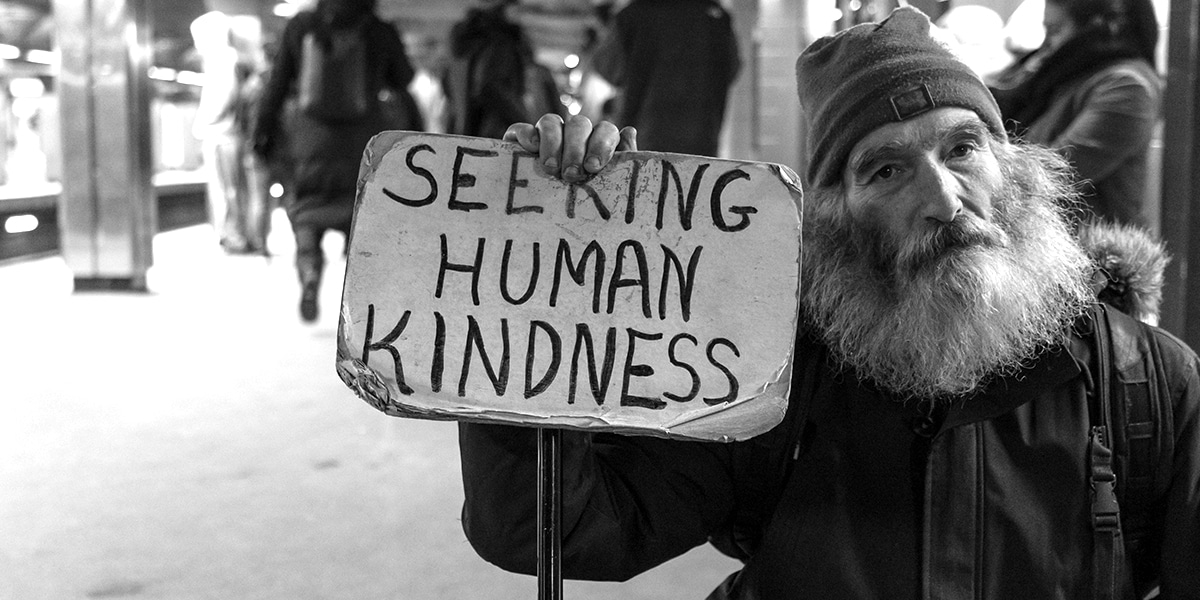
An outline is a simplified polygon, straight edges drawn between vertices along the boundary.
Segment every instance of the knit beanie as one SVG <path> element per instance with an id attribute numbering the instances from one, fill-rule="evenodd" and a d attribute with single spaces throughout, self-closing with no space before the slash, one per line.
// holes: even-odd
<path id="1" fill-rule="evenodd" d="M 999 109 L 989 90 L 977 75 L 945 46 L 931 36 L 929 17 L 913 7 L 900 7 L 881 23 L 861 24 L 813 42 L 799 57 L 796 64 L 799 100 L 808 125 L 806 182 L 810 185 L 830 186 L 840 179 L 851 149 L 860 139 L 884 124 L 903 121 L 938 107 L 958 107 L 973 110 L 995 135 L 1007 139 Z"/>

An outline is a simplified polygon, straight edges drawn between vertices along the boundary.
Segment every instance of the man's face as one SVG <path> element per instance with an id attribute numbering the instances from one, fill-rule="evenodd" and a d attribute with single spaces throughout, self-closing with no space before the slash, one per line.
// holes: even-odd
<path id="1" fill-rule="evenodd" d="M 992 149 L 992 139 L 983 121 L 972 111 L 960 108 L 939 108 L 906 121 L 886 124 L 861 139 L 851 150 L 843 176 L 847 211 L 858 227 L 876 238 L 877 252 L 890 253 L 910 241 L 927 237 L 951 222 L 971 224 L 969 231 L 986 231 L 993 218 L 992 194 L 999 189 L 1002 179 L 999 163 Z M 907 257 L 911 262 L 929 257 Z M 918 265 L 899 265 L 906 270 Z"/>
<path id="2" fill-rule="evenodd" d="M 1065 161 L 1051 150 L 1033 146 L 1018 146 L 994 139 L 973 111 L 943 107 L 902 123 L 882 126 L 859 141 L 852 150 L 840 185 L 814 188 L 804 203 L 803 301 L 806 319 L 844 366 L 899 397 L 939 398 L 969 395 L 992 376 L 1014 373 L 1044 349 L 1060 343 L 1065 330 L 1091 296 L 1086 283 L 1092 267 L 1071 233 L 1065 211 L 1073 190 Z"/>

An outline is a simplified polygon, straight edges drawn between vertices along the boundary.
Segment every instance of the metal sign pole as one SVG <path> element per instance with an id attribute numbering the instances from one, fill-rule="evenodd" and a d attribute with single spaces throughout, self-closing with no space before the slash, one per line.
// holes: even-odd
<path id="1" fill-rule="evenodd" d="M 537 521 L 538 533 L 537 547 L 538 561 L 538 600 L 562 600 L 561 539 L 562 487 L 561 430 L 538 427 L 538 486 L 537 491 L 539 506 Z"/>

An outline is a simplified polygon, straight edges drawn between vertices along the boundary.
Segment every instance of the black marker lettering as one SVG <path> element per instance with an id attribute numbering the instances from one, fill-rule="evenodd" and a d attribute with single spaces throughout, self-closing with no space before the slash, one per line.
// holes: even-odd
<path id="1" fill-rule="evenodd" d="M 685 339 L 691 342 L 694 346 L 699 346 L 696 338 L 688 334 L 681 333 L 673 337 L 669 343 L 668 348 L 668 355 L 669 359 L 672 364 L 685 370 L 688 372 L 692 381 L 692 386 L 686 396 L 679 396 L 669 392 L 664 392 L 663 395 L 672 401 L 681 402 L 688 402 L 696 398 L 699 392 L 701 385 L 701 380 L 696 370 L 688 363 L 682 362 L 677 358 L 676 349 L 676 344 L 681 340 Z"/>
<path id="2" fill-rule="evenodd" d="M 556 254 L 554 278 L 549 300 L 549 306 L 553 307 L 557 306 L 557 300 L 562 271 L 564 264 L 572 280 L 579 286 L 583 286 L 585 281 L 584 267 L 589 259 L 594 253 L 595 257 L 593 300 L 592 313 L 599 313 L 602 282 L 602 275 L 604 271 L 605 259 L 604 251 L 596 241 L 590 242 L 585 248 L 581 255 L 578 263 L 572 264 L 570 244 L 564 239 L 560 239 Z"/>
<path id="3" fill-rule="evenodd" d="M 618 247 L 614 267 L 609 286 L 608 294 L 607 313 L 612 315 L 614 308 L 617 289 L 624 287 L 637 286 L 641 288 L 642 304 L 643 313 L 646 318 L 651 318 L 652 314 L 650 306 L 650 293 L 648 285 L 648 268 L 644 250 L 640 243 L 635 240 L 625 240 Z M 626 248 L 632 248 L 638 269 L 638 276 L 634 279 L 620 277 L 623 269 L 624 252 Z"/>
<path id="4" fill-rule="evenodd" d="M 594 346 L 590 330 L 586 324 L 576 324 L 576 334 L 569 377 L 568 404 L 574 404 L 577 378 L 579 357 L 582 346 L 586 343 L 588 374 L 594 401 L 599 407 L 604 404 L 615 360 L 616 340 L 616 330 L 613 326 L 607 330 L 604 360 L 601 372 L 597 374 Z"/>
<path id="5" fill-rule="evenodd" d="M 682 182 L 678 173 L 672 164 L 665 160 L 661 161 L 663 167 L 657 211 L 656 226 L 660 231 L 663 227 L 664 215 L 669 184 L 673 179 L 677 194 L 677 208 L 682 229 L 687 232 L 691 229 L 696 197 L 704 174 L 710 165 L 706 164 L 699 165 L 692 177 L 686 199 L 684 197 Z"/>
<path id="6" fill-rule="evenodd" d="M 478 290 L 479 279 L 485 246 L 485 238 L 478 238 L 476 257 L 473 264 L 469 265 L 452 263 L 448 262 L 448 245 L 446 233 L 440 234 L 441 252 L 437 286 L 435 292 L 435 297 L 440 299 L 442 296 L 446 271 L 457 271 L 472 274 L 471 292 L 473 304 L 476 306 L 480 305 Z"/>
<path id="7" fill-rule="evenodd" d="M 519 160 L 522 158 L 532 158 L 534 155 L 518 152 L 513 152 L 505 213 L 509 215 L 527 212 L 539 213 L 543 213 L 543 207 L 534 205 L 520 206 L 514 206 L 515 189 L 528 187 L 528 179 L 521 179 L 517 178 Z"/>
<path id="8" fill-rule="evenodd" d="M 532 261 L 530 278 L 525 292 L 520 298 L 514 299 L 508 291 L 508 276 L 511 251 L 513 240 L 509 239 L 505 241 L 505 246 L 502 257 L 500 279 L 500 289 L 502 297 L 510 304 L 519 305 L 528 301 L 535 291 L 540 269 L 540 247 L 538 242 L 534 242 L 532 248 Z"/>
<path id="9" fill-rule="evenodd" d="M 704 398 L 704 402 L 709 405 L 714 405 L 732 401 L 736 399 L 739 389 L 739 383 L 735 375 L 723 364 L 717 361 L 713 354 L 714 348 L 718 345 L 722 345 L 731 349 L 735 357 L 740 357 L 740 353 L 736 345 L 728 339 L 722 338 L 714 338 L 708 345 L 706 349 L 706 354 L 708 359 L 711 364 L 724 373 L 729 382 L 730 390 L 725 396 L 712 398 Z"/>
<path id="10" fill-rule="evenodd" d="M 682 318 L 686 322 L 690 320 L 690 303 L 695 281 L 695 276 L 700 255 L 703 250 L 703 246 L 698 246 L 693 252 L 689 262 L 686 275 L 684 275 L 682 264 L 672 250 L 663 244 L 664 259 L 662 280 L 660 290 L 659 307 L 660 319 L 665 319 L 666 301 L 667 291 L 672 267 L 678 281 L 680 305 Z"/>
<path id="11" fill-rule="evenodd" d="M 586 184 L 578 183 L 580 184 L 570 184 L 568 192 L 566 211 L 568 218 L 575 218 L 575 207 L 577 203 L 578 190 L 582 189 L 591 199 L 599 215 L 606 221 L 610 219 L 611 214 L 607 207 L 603 204 L 595 190 Z"/>
<path id="12" fill-rule="evenodd" d="M 561 338 L 557 331 L 549 324 L 543 321 L 535 320 L 530 322 L 526 360 L 524 397 L 527 399 L 544 392 L 556 376 L 561 360 Z M 539 328 L 548 335 L 551 345 L 551 362 L 539 381 L 535 385 L 530 385 L 533 378 L 533 370 L 535 359 L 535 348 L 536 332 Z"/>
<path id="13" fill-rule="evenodd" d="M 661 409 L 667 406 L 665 402 L 657 398 L 633 395 L 629 394 L 630 381 L 632 377 L 648 377 L 654 374 L 653 366 L 645 364 L 634 364 L 634 359 L 636 340 L 641 339 L 650 341 L 659 340 L 664 336 L 660 333 L 650 334 L 637 331 L 627 327 L 628 347 L 623 373 L 622 393 L 620 402 L 621 406 L 635 406 L 652 409 Z"/>
<path id="14" fill-rule="evenodd" d="M 502 354 L 498 374 L 493 367 L 484 346 L 482 336 L 476 319 L 468 314 L 468 328 L 458 392 L 459 397 L 465 397 L 465 389 L 473 353 L 472 349 L 477 347 L 485 370 L 493 386 L 496 396 L 504 396 L 508 381 L 510 358 L 510 350 L 507 319 L 501 319 Z"/>
<path id="15" fill-rule="evenodd" d="M 385 350 L 391 355 L 393 362 L 394 374 L 398 389 L 403 395 L 411 395 L 414 391 L 406 384 L 403 369 L 400 353 L 392 344 L 403 332 L 411 315 L 411 311 L 406 310 L 390 333 L 382 339 L 375 343 L 370 342 L 374 332 L 374 317 L 375 309 L 373 304 L 369 304 L 363 348 L 361 357 L 364 364 L 368 362 L 369 352 L 377 350 Z"/>
<path id="16" fill-rule="evenodd" d="M 728 209 L 730 213 L 743 216 L 738 223 L 731 226 L 727 225 L 721 212 L 721 196 L 725 187 L 734 180 L 743 179 L 750 179 L 750 175 L 744 171 L 737 169 L 720 175 L 713 188 L 710 203 L 713 221 L 719 230 L 727 232 L 736 232 L 747 228 L 750 220 L 747 215 L 757 213 L 757 208 L 749 206 L 733 206 Z"/>
<path id="17" fill-rule="evenodd" d="M 426 144 L 421 144 L 411 148 L 406 155 L 406 164 L 413 173 L 419 175 L 429 183 L 430 193 L 423 199 L 413 199 L 405 198 L 390 191 L 386 187 L 382 189 L 383 193 L 390 198 L 402 204 L 412 207 L 422 207 L 433 203 L 437 196 L 438 188 L 436 180 L 430 171 L 424 168 L 416 166 L 413 162 L 413 158 L 416 153 L 423 150 L 436 154 L 432 147 Z"/>
<path id="18" fill-rule="evenodd" d="M 456 199 L 460 188 L 475 187 L 476 178 L 473 174 L 461 173 L 462 162 L 465 155 L 476 157 L 494 157 L 499 155 L 496 151 L 480 150 L 458 146 L 452 173 L 452 185 L 448 205 L 449 210 L 466 211 L 486 209 L 487 205 L 481 202 L 463 202 Z"/>
<path id="19" fill-rule="evenodd" d="M 640 171 L 640 161 L 631 161 L 632 166 L 632 170 L 629 178 L 629 182 L 627 194 L 627 202 L 625 214 L 625 221 L 628 225 L 632 223 L 635 215 L 635 202 L 637 191 L 638 178 Z"/>

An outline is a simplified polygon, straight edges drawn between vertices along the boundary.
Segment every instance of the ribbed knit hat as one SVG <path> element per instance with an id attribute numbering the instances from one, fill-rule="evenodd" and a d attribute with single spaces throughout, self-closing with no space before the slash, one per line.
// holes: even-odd
<path id="1" fill-rule="evenodd" d="M 931 36 L 929 17 L 913 7 L 900 7 L 881 23 L 861 24 L 814 42 L 797 58 L 796 69 L 800 104 L 808 125 L 806 182 L 811 185 L 828 186 L 838 181 L 853 146 L 868 133 L 887 123 L 902 121 L 937 107 L 960 107 L 974 111 L 994 134 L 1006 139 L 1000 111 L 990 92 L 978 76 L 945 46 Z"/>

